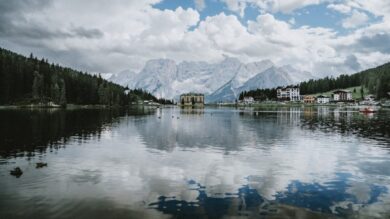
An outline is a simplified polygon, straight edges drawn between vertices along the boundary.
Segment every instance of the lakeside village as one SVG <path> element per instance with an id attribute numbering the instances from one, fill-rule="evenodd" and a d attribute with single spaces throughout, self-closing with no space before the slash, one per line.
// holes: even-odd
<path id="1" fill-rule="evenodd" d="M 328 95 L 321 94 L 315 95 L 301 95 L 299 86 L 288 86 L 284 87 L 276 87 L 276 101 L 266 100 L 259 100 L 261 99 L 256 97 L 250 96 L 243 96 L 241 100 L 237 101 L 237 105 L 253 105 L 265 103 L 288 104 L 288 103 L 293 104 L 330 105 L 350 105 L 373 106 L 381 106 L 390 107 L 390 101 L 382 102 L 382 103 L 376 100 L 375 96 L 371 94 L 364 95 L 363 97 L 363 93 L 360 98 L 354 98 L 353 93 L 357 93 L 356 88 L 352 91 L 348 89 L 338 89 L 327 93 Z M 390 92 L 387 92 L 388 96 L 390 97 Z M 222 105 L 224 103 L 219 103 Z M 372 109 L 372 107 L 369 108 Z"/>
<path id="2" fill-rule="evenodd" d="M 377 109 L 380 106 L 390 107 L 389 101 L 381 102 L 377 101 L 374 95 L 368 94 L 364 96 L 362 94 L 358 99 L 356 88 L 352 91 L 348 89 L 339 89 L 326 93 L 330 95 L 323 94 L 313 95 L 301 95 L 299 86 L 288 86 L 284 87 L 279 87 L 275 89 L 276 93 L 276 99 L 270 100 L 254 96 L 242 96 L 242 98 L 234 103 L 230 102 L 220 102 L 216 105 L 223 106 L 252 106 L 272 104 L 278 104 L 282 105 L 289 104 L 321 105 L 350 105 L 370 106 L 369 110 Z M 180 95 L 180 100 L 175 104 L 182 107 L 203 107 L 206 105 L 214 105 L 213 103 L 205 104 L 205 98 L 204 94 L 191 92 Z M 144 101 L 144 105 L 157 104 L 150 101 Z M 390 92 L 388 94 L 390 98 Z"/>

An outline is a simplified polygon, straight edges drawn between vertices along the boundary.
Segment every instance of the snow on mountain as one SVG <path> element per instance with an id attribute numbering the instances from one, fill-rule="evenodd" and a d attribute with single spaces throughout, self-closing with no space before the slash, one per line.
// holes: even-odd
<path id="1" fill-rule="evenodd" d="M 165 59 L 155 59 L 147 62 L 139 74 L 129 71 L 124 71 L 113 75 L 108 79 L 123 86 L 129 86 L 129 88 L 141 88 L 153 93 L 156 97 L 173 98 L 177 98 L 181 93 L 194 92 L 205 93 L 207 102 L 226 101 L 232 101 L 236 99 L 241 91 L 259 88 L 270 88 L 283 85 L 294 84 L 314 77 L 308 72 L 302 72 L 288 65 L 277 68 L 271 61 L 267 60 L 244 64 L 235 58 L 227 57 L 219 63 L 195 62 L 189 62 L 185 61 L 177 64 L 173 60 Z"/>
<path id="2" fill-rule="evenodd" d="M 199 92 L 209 94 L 213 92 L 221 86 L 232 78 L 237 70 L 241 64 L 238 59 L 232 58 L 227 58 L 219 63 L 215 64 L 211 64 L 204 62 L 183 62 L 178 65 L 177 77 L 171 86 L 174 88 L 175 92 L 174 96 L 178 96 L 182 93 L 189 92 Z"/>
<path id="3" fill-rule="evenodd" d="M 130 84 L 134 81 L 136 74 L 136 73 L 129 70 L 125 70 L 123 71 L 115 74 L 111 74 L 109 78 L 107 79 L 117 84 L 124 86 L 131 86 L 134 84 Z"/>
<path id="4" fill-rule="evenodd" d="M 238 70 L 233 78 L 217 90 L 211 94 L 206 97 L 206 101 L 210 102 L 223 101 L 234 101 L 241 91 L 241 87 L 250 79 L 257 75 L 274 66 L 272 62 L 268 60 L 264 60 L 264 61 L 248 63 L 249 64 L 242 64 Z"/>
<path id="5" fill-rule="evenodd" d="M 290 65 L 285 65 L 280 68 L 280 69 L 286 72 L 290 76 L 294 83 L 294 84 L 310 79 L 314 79 L 317 78 L 313 76 L 310 72 L 306 71 L 302 71 L 297 69 Z"/>
<path id="6" fill-rule="evenodd" d="M 134 86 L 131 86 L 131 88 L 141 88 L 150 92 L 159 97 L 171 98 L 172 92 L 172 88 L 171 83 L 176 79 L 177 75 L 177 68 L 176 64 L 173 60 L 165 59 L 156 59 L 154 60 L 149 60 L 145 65 L 141 72 L 135 77 L 134 82 L 135 80 Z"/>
<path id="7" fill-rule="evenodd" d="M 243 91 L 256 89 L 259 88 L 273 88 L 278 86 L 282 86 L 292 84 L 294 84 L 294 80 L 290 76 L 289 74 L 282 69 L 274 66 L 270 66 L 272 67 L 267 68 L 263 71 L 259 72 L 252 77 L 245 81 L 246 82 L 240 85 L 242 86 L 236 87 L 233 86 L 233 80 L 222 87 L 212 94 L 206 97 L 207 102 L 228 101 L 234 101 L 238 97 L 239 93 Z"/>
<path id="8" fill-rule="evenodd" d="M 142 88 L 152 93 L 158 97 L 171 98 L 178 97 L 181 93 L 190 92 L 198 92 L 210 94 L 232 78 L 236 73 L 241 64 L 239 60 L 234 58 L 227 58 L 218 64 L 211 64 L 204 62 L 183 62 L 177 65 L 173 60 L 165 59 L 157 59 L 148 61 L 140 73 L 126 83 L 121 81 L 130 87 L 128 88 Z"/>
<path id="9" fill-rule="evenodd" d="M 269 60 L 263 60 L 265 61 L 255 62 L 249 63 L 241 66 L 236 74 L 232 80 L 232 88 L 236 89 L 240 87 L 251 78 L 260 73 L 270 68 L 275 65 Z"/>
<path id="10" fill-rule="evenodd" d="M 294 81 L 287 72 L 280 68 L 276 68 L 274 66 L 260 73 L 253 77 L 243 84 L 239 89 L 240 92 L 246 90 L 251 90 L 259 88 L 273 88 L 278 86 L 282 86 L 289 85 L 294 83 Z"/>

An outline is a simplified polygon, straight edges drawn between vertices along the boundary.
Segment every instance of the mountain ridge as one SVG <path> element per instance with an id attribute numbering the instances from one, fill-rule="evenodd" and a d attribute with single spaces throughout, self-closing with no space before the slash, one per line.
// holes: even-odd
<path id="1" fill-rule="evenodd" d="M 310 72 L 304 72 L 287 65 L 279 67 L 269 60 L 265 60 L 253 62 L 245 63 L 240 62 L 237 58 L 231 57 L 225 57 L 225 59 L 217 63 L 199 62 L 184 61 L 177 64 L 174 60 L 168 59 L 153 59 L 146 62 L 144 67 L 138 74 L 130 71 L 123 71 L 120 73 L 114 74 L 108 79 L 123 86 L 127 86 L 131 89 L 140 88 L 152 93 L 154 95 L 161 98 L 177 99 L 180 94 L 190 92 L 204 93 L 206 96 L 206 102 L 234 101 L 242 91 L 252 89 L 256 86 L 260 86 L 260 88 L 267 88 L 275 86 L 280 86 L 299 82 L 310 79 L 315 78 Z"/>

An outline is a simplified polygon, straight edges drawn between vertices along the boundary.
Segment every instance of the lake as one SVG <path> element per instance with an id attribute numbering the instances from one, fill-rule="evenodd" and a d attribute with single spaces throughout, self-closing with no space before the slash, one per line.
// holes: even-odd
<path id="1" fill-rule="evenodd" d="M 384 110 L 374 114 L 363 114 L 347 108 L 325 107 L 306 107 L 181 109 L 173 107 L 156 109 L 138 108 L 124 110 L 0 110 L 0 218 L 390 218 L 390 110 Z M 24 173 L 17 177 L 9 174 L 15 167 L 19 167 Z M 48 163 L 43 168 L 35 167 L 38 162 Z"/>

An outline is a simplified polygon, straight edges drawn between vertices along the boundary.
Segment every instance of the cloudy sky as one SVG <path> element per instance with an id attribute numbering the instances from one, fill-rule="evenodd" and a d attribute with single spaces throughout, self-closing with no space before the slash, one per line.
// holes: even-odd
<path id="1" fill-rule="evenodd" d="M 386 0 L 166 0 L 96 0 L 92 1 L 68 0 L 0 0 L 0 46 L 27 55 L 31 53 L 40 57 L 45 57 L 54 62 L 81 70 L 92 72 L 113 73 L 128 69 L 136 71 L 140 70 L 148 59 L 167 58 L 180 62 L 184 60 L 216 62 L 221 60 L 226 56 L 237 57 L 243 62 L 248 62 L 269 59 L 279 65 L 290 64 L 317 74 L 350 73 L 390 61 L 390 1 Z"/>

